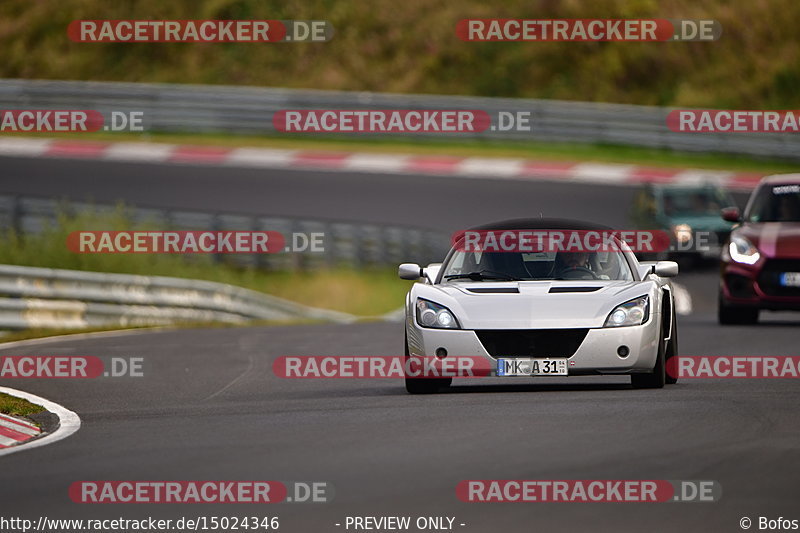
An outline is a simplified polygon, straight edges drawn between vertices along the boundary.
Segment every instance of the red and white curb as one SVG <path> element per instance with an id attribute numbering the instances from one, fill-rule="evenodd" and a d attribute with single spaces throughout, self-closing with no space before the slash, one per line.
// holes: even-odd
<path id="1" fill-rule="evenodd" d="M 0 392 L 16 397 L 24 399 L 41 406 L 57 416 L 59 420 L 58 428 L 51 433 L 32 435 L 23 440 L 14 439 L 14 442 L 0 447 L 0 457 L 13 453 L 50 444 L 68 437 L 77 431 L 82 424 L 77 414 L 56 403 L 24 391 L 4 387 L 0 387 Z M 20 433 L 25 433 L 16 427 L 11 430 Z M 12 418 L 17 425 L 24 422 Z M 6 425 L 0 425 L 0 435 L 2 435 L 2 429 Z M 10 418 L 0 414 L 3 420 Z M 34 427 L 29 424 L 23 423 L 29 427 Z M 35 436 L 39 436 L 34 440 L 30 440 Z"/>
<path id="2" fill-rule="evenodd" d="M 612 185 L 626 185 L 648 183 L 665 183 L 684 184 L 713 183 L 733 189 L 751 190 L 763 176 L 759 174 L 697 169 L 677 169 L 606 163 L 550 162 L 516 158 L 459 157 L 273 149 L 263 148 L 231 148 L 164 144 L 156 143 L 101 142 L 15 137 L 0 138 L 0 156 L 78 158 L 128 162 L 194 164 L 258 168 L 290 168 L 345 172 L 362 172 L 416 174 L 435 176 L 495 178 L 521 180 L 563 181 Z"/>
<path id="3" fill-rule="evenodd" d="M 39 428 L 27 422 L 4 414 L 0 414 L 0 450 L 22 443 L 41 434 Z"/>

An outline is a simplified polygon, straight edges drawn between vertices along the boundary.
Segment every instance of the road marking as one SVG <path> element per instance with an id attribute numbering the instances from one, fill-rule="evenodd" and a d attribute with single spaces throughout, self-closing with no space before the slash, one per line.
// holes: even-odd
<path id="1" fill-rule="evenodd" d="M 683 286 L 675 282 L 672 282 L 672 287 L 674 292 L 675 310 L 678 315 L 689 315 L 693 312 L 692 298 L 690 292 Z"/>
<path id="2" fill-rule="evenodd" d="M 21 138 L 6 138 L 0 140 L 0 154 L 7 155 L 34 157 L 42 156 L 46 153 L 53 141 L 49 139 Z"/>
<path id="3" fill-rule="evenodd" d="M 734 175 L 732 172 L 722 171 L 696 169 L 687 169 L 677 173 L 671 178 L 673 183 L 687 186 L 692 185 L 703 185 L 708 183 L 712 183 L 716 185 L 725 186 Z"/>
<path id="4" fill-rule="evenodd" d="M 636 167 L 634 165 L 595 163 L 580 163 L 571 168 L 570 179 L 576 181 L 615 185 L 627 185 L 630 177 Z"/>
<path id="5" fill-rule="evenodd" d="M 0 392 L 24 399 L 41 406 L 53 413 L 59 418 L 59 426 L 55 431 L 33 441 L 4 449 L 0 449 L 0 456 L 8 455 L 17 452 L 47 445 L 58 441 L 68 437 L 78 431 L 81 425 L 81 421 L 78 415 L 72 411 L 56 403 L 27 392 L 0 386 Z"/>
<path id="6" fill-rule="evenodd" d="M 0 155 L 31 157 L 49 157 L 76 156 L 104 160 L 167 164 L 185 163 L 208 164 L 232 167 L 280 168 L 310 168 L 333 172 L 374 172 L 416 174 L 467 178 L 484 177 L 506 179 L 531 179 L 547 181 L 559 181 L 566 179 L 573 182 L 612 185 L 632 185 L 651 181 L 693 184 L 710 181 L 737 190 L 750 191 L 757 183 L 760 175 L 698 169 L 682 169 L 654 168 L 625 164 L 585 162 L 555 162 L 512 158 L 427 156 L 408 154 L 368 153 L 330 151 L 310 152 L 306 150 L 244 147 L 237 148 L 180 145 L 141 142 L 95 143 L 35 138 L 0 138 Z"/>
<path id="7" fill-rule="evenodd" d="M 409 157 L 401 155 L 388 155 L 363 153 L 365 154 L 355 154 L 347 158 L 345 162 L 345 169 L 350 170 L 368 172 L 379 172 L 400 173 L 405 170 L 406 163 Z"/>
<path id="8" fill-rule="evenodd" d="M 299 150 L 264 149 L 256 148 L 238 148 L 232 150 L 227 157 L 224 164 L 229 166 L 264 167 L 286 167 L 290 166 Z"/>
<path id="9" fill-rule="evenodd" d="M 5 428 L 30 436 L 34 436 L 39 434 L 40 430 L 36 427 L 22 420 L 17 419 L 0 413 L 0 429 Z"/>
<path id="10" fill-rule="evenodd" d="M 524 167 L 525 160 L 521 159 L 503 158 L 483 158 L 471 157 L 463 160 L 456 172 L 460 175 L 468 176 L 491 177 L 517 177 L 521 175 Z"/>
<path id="11" fill-rule="evenodd" d="M 136 143 L 124 143 L 115 143 L 107 149 L 104 155 L 105 159 L 125 161 L 164 162 L 168 160 L 171 154 L 174 149 L 174 145 L 166 144 Z"/>
<path id="12" fill-rule="evenodd" d="M 12 429 L 8 428 L 4 425 L 0 425 L 0 437 L 4 437 L 6 439 L 11 439 L 13 444 L 18 444 L 24 442 L 28 440 L 32 437 L 38 435 L 38 432 L 33 435 Z M 7 446 L 10 444 L 4 444 Z"/>

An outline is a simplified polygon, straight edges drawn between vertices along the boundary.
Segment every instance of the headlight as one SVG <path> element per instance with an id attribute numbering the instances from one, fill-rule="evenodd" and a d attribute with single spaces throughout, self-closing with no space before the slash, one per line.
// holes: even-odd
<path id="1" fill-rule="evenodd" d="M 685 223 L 677 225 L 672 228 L 673 234 L 675 238 L 679 243 L 684 244 L 691 241 L 692 237 L 692 229 L 690 225 Z"/>
<path id="2" fill-rule="evenodd" d="M 737 262 L 751 265 L 756 263 L 760 259 L 760 254 L 757 248 L 746 238 L 739 236 L 732 236 L 729 246 L 729 252 L 731 259 Z"/>
<path id="3" fill-rule="evenodd" d="M 624 303 L 618 306 L 610 313 L 605 322 L 604 327 L 615 327 L 641 325 L 649 319 L 649 296 L 643 296 Z"/>
<path id="4" fill-rule="evenodd" d="M 416 314 L 417 322 L 424 327 L 446 329 L 459 329 L 460 327 L 454 315 L 448 308 L 424 299 L 418 298 L 416 304 Z"/>

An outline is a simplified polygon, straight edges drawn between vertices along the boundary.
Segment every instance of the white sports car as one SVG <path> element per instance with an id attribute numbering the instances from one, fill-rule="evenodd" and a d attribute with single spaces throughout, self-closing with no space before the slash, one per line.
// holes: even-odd
<path id="1" fill-rule="evenodd" d="M 410 263 L 399 265 L 399 277 L 417 281 L 407 295 L 405 310 L 406 358 L 444 358 L 451 356 L 484 357 L 492 374 L 501 377 L 596 375 L 630 375 L 633 388 L 658 388 L 677 381 L 665 373 L 667 359 L 677 356 L 677 329 L 673 291 L 668 278 L 678 275 L 678 265 L 672 261 L 639 262 L 625 242 L 617 241 L 619 247 L 612 250 L 574 252 L 530 249 L 515 251 L 470 250 L 456 242 L 442 262 L 423 267 Z M 537 219 L 500 222 L 472 229 L 483 232 L 501 232 L 511 230 L 607 232 L 609 228 L 582 223 Z M 432 393 L 451 384 L 452 378 L 415 378 L 406 376 L 406 388 L 411 394 Z"/>

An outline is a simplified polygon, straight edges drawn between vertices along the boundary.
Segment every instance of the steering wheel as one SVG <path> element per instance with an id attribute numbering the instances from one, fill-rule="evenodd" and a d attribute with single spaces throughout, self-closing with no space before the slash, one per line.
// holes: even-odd
<path id="1" fill-rule="evenodd" d="M 592 279 L 600 279 L 593 271 L 585 267 L 580 266 L 576 266 L 565 269 L 560 272 L 560 277 L 567 279 L 589 279 L 582 275 L 576 276 L 567 275 L 574 273 L 583 274 L 585 273 L 590 275 Z"/>

